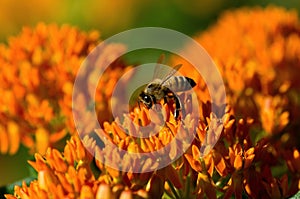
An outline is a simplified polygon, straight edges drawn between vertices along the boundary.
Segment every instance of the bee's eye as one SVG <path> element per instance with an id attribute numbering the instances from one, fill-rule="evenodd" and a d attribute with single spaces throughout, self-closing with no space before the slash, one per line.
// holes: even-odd
<path id="1" fill-rule="evenodd" d="M 143 100 L 147 103 L 151 103 L 151 97 L 147 95 L 146 94 L 143 98 Z"/>

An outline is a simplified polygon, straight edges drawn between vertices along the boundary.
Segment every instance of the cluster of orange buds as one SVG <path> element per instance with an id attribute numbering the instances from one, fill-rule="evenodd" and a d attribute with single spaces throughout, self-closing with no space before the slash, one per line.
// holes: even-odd
<path id="1" fill-rule="evenodd" d="M 299 81 L 297 72 L 299 68 L 300 64 L 299 58 L 300 54 L 300 40 L 299 36 L 300 30 L 298 17 L 296 11 L 288 11 L 282 8 L 274 7 L 269 7 L 265 8 L 244 8 L 233 11 L 229 11 L 225 12 L 215 25 L 195 37 L 195 40 L 205 48 L 216 64 L 223 78 L 227 91 L 227 101 L 232 107 L 237 115 L 254 118 L 256 123 L 260 123 L 268 134 L 280 134 L 285 127 L 292 125 L 297 125 L 297 118 L 299 118 Z M 199 98 L 204 100 L 202 96 L 207 97 L 207 90 L 205 82 L 202 78 L 188 62 L 180 58 L 174 58 L 174 64 L 183 63 L 182 74 L 193 76 L 199 86 L 197 91 Z M 264 17 L 268 15 L 268 22 Z M 183 50 L 189 51 L 189 47 Z M 289 141 L 293 140 L 292 136 Z"/>
<path id="2" fill-rule="evenodd" d="M 107 183 L 118 183 L 122 182 L 133 191 L 138 188 L 142 188 L 147 191 L 150 198 L 160 198 L 164 193 L 166 181 L 170 183 L 177 188 L 181 188 L 180 175 L 172 165 L 160 165 L 166 162 L 171 162 L 178 158 L 182 159 L 180 154 L 182 151 L 180 147 L 189 147 L 188 141 L 194 136 L 190 134 L 196 129 L 198 121 L 191 113 L 181 120 L 174 119 L 173 111 L 174 107 L 169 104 L 161 104 L 161 113 L 156 112 L 151 109 L 147 109 L 143 106 L 134 108 L 133 112 L 111 123 L 105 122 L 102 129 L 96 130 L 96 134 L 102 142 L 103 147 L 96 148 L 95 152 L 96 164 L 104 174 L 100 177 Z M 150 131 L 148 138 L 140 135 L 144 133 L 141 129 L 145 127 Z M 186 103 L 185 108 L 190 107 L 189 103 Z M 130 156 L 131 152 L 138 155 Z M 129 154 L 124 154 L 123 149 Z M 186 124 L 188 125 L 181 125 L 181 123 Z"/>
<path id="3" fill-rule="evenodd" d="M 111 122 L 101 104 L 97 107 L 98 118 L 104 117 L 103 128 L 89 134 L 74 136 L 67 142 L 63 154 L 55 149 L 48 149 L 44 156 L 35 154 L 36 162 L 29 162 L 38 172 L 38 179 L 28 185 L 16 186 L 14 195 L 6 195 L 7 198 L 102 198 L 160 198 L 165 196 L 172 198 L 225 198 L 249 196 L 255 198 L 286 198 L 296 193 L 300 188 L 300 162 L 298 133 L 300 124 L 297 119 L 300 115 L 298 69 L 299 65 L 300 27 L 296 13 L 273 7 L 263 8 L 242 9 L 226 12 L 214 26 L 195 39 L 206 48 L 218 66 L 227 88 L 227 105 L 219 105 L 220 112 L 212 113 L 210 97 L 204 82 L 198 73 L 193 73 L 194 68 L 182 59 L 173 59 L 183 65 L 180 70 L 182 74 L 194 79 L 198 83 L 194 90 L 198 97 L 199 115 L 192 111 L 193 100 L 187 99 L 182 108 L 188 112 L 178 120 L 173 117 L 174 107 L 172 103 L 161 104 L 161 113 L 141 106 L 133 108 L 131 112 Z M 117 66 L 102 78 L 105 83 L 112 77 L 117 82 L 119 73 L 125 70 L 123 63 L 115 62 Z M 104 89 L 100 79 L 100 92 L 97 96 L 103 104 L 112 93 L 113 83 L 109 84 Z M 0 121 L 5 121 L 12 134 L 16 134 L 19 125 L 25 124 L 22 117 L 18 123 L 6 122 L 1 114 Z M 78 104 L 88 104 L 84 96 L 77 95 Z M 26 95 L 30 103 L 36 102 L 34 98 L 23 91 L 22 97 Z M 143 127 L 148 127 L 149 137 L 143 137 Z M 89 131 L 93 131 L 94 124 L 85 123 Z M 113 48 L 107 52 L 115 52 L 122 47 Z M 37 113 L 32 106 L 29 114 Z M 87 88 L 88 92 L 94 89 L 95 85 Z M 43 102 L 43 107 L 48 107 L 49 102 Z M 89 122 L 89 115 L 84 115 L 84 119 Z M 162 165 L 165 161 L 169 161 L 173 164 Z M 159 158 L 153 155 L 156 151 L 160 154 Z M 87 80 L 93 80 L 93 73 Z M 38 122 L 34 116 L 31 121 Z M 183 148 L 188 149 L 181 154 Z M 82 107 L 75 107 L 80 111 Z M 38 84 L 32 81 L 32 85 Z"/>
<path id="4" fill-rule="evenodd" d="M 49 148 L 44 157 L 37 153 L 35 156 L 35 161 L 29 161 L 30 165 L 38 172 L 37 180 L 32 181 L 28 187 L 24 181 L 21 188 L 20 186 L 15 186 L 14 195 L 5 195 L 7 199 L 26 198 L 30 198 L 34 199 L 43 198 L 98 198 L 105 198 L 109 199 L 116 198 L 121 198 L 125 199 L 139 196 L 139 198 L 148 198 L 148 192 L 142 189 L 135 189 L 135 191 L 129 189 L 120 183 L 115 185 L 109 184 L 106 183 L 103 176 L 98 179 L 96 177 L 92 170 L 93 161 L 92 157 L 83 145 L 82 142 L 78 136 L 72 136 L 65 146 L 63 153 L 59 152 L 58 150 Z M 89 147 L 95 147 L 95 142 L 91 140 L 85 140 L 85 142 L 89 142 Z"/>
<path id="5" fill-rule="evenodd" d="M 201 173 L 198 188 L 199 194 L 205 194 L 210 198 L 216 197 L 216 193 L 221 189 L 227 199 L 233 194 L 239 199 L 244 194 L 257 198 L 265 197 L 269 198 L 290 196 L 298 190 L 299 174 L 291 162 L 295 163 L 300 159 L 295 155 L 288 156 L 284 154 L 297 154 L 298 148 L 292 153 L 290 149 L 299 147 L 298 137 L 300 109 L 299 98 L 299 81 L 297 72 L 300 65 L 299 35 L 300 31 L 299 20 L 296 12 L 274 7 L 265 8 L 244 8 L 224 13 L 215 25 L 194 38 L 208 51 L 215 62 L 223 78 L 227 94 L 227 103 L 232 107 L 229 115 L 227 111 L 222 119 L 224 126 L 220 140 L 208 154 L 202 158 L 198 158 L 203 152 L 199 143 L 195 142 L 190 152 L 185 155 L 189 163 L 194 170 Z M 181 58 L 174 57 L 173 62 L 182 64 L 181 73 L 196 80 L 197 84 L 195 88 L 198 98 L 204 100 L 209 97 L 208 90 L 203 79 L 193 66 Z M 198 132 L 200 143 L 204 143 L 203 135 L 208 131 L 202 126 Z M 282 168 L 286 174 L 274 174 L 274 168 Z M 287 179 L 289 173 L 298 173 Z M 215 170 L 220 177 L 216 178 Z M 190 50 L 188 46 L 185 50 Z"/>
<path id="6" fill-rule="evenodd" d="M 99 35 L 98 32 L 94 31 L 88 33 L 82 32 L 73 27 L 66 25 L 59 27 L 56 25 L 47 25 L 40 23 L 33 29 L 28 27 L 24 28 L 20 35 L 10 38 L 7 46 L 4 44 L 1 45 L 1 51 L 0 62 L 2 67 L 2 71 L 0 75 L 1 86 L 0 91 L 3 97 L 0 99 L 1 109 L 0 123 L 1 139 L 0 143 L 1 147 L 1 153 L 8 153 L 13 154 L 17 152 L 20 144 L 20 142 L 34 151 L 44 153 L 47 147 L 61 139 L 71 130 L 66 127 L 66 120 L 71 116 L 64 113 L 64 100 L 66 95 L 70 95 L 72 91 L 72 85 L 78 69 L 83 59 L 97 44 Z"/>
<path id="7" fill-rule="evenodd" d="M 76 133 L 74 125 L 72 110 L 72 97 L 73 85 L 78 71 L 86 58 L 99 42 L 99 34 L 97 31 L 85 32 L 78 30 L 77 28 L 66 25 L 60 27 L 56 25 L 47 25 L 40 23 L 34 28 L 25 27 L 21 33 L 17 36 L 9 39 L 8 45 L 2 44 L 0 47 L 0 63 L 2 67 L 2 71 L 0 75 L 0 92 L 3 96 L 0 100 L 0 153 L 8 153 L 13 154 L 18 151 L 20 143 L 31 149 L 32 152 L 45 153 L 47 147 L 52 146 L 67 135 Z M 124 72 L 125 66 L 123 62 L 118 59 L 114 61 L 110 60 L 112 55 L 116 55 L 124 50 L 124 47 L 119 45 L 108 45 L 103 49 L 98 50 L 95 62 L 100 66 L 104 62 L 112 61 L 111 66 L 102 76 L 97 88 L 96 105 L 99 121 L 110 120 L 108 115 L 110 106 L 108 105 L 112 90 L 118 79 Z M 87 90 L 92 90 L 94 85 L 92 80 L 95 78 L 93 72 L 87 74 Z M 83 98 L 79 97 L 80 103 L 90 103 Z M 92 68 L 88 68 L 89 71 L 97 71 L 97 65 Z"/>

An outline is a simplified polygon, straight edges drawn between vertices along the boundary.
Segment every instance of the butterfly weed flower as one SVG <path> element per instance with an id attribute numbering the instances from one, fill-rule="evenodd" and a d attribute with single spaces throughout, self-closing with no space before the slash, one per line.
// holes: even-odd
<path id="1" fill-rule="evenodd" d="M 100 42 L 99 35 L 97 31 L 84 32 L 68 25 L 64 25 L 60 27 L 54 24 L 48 25 L 41 23 L 33 28 L 25 27 L 21 33 L 17 36 L 10 38 L 7 45 L 2 44 L 0 48 L 1 53 L 0 60 L 2 71 L 0 75 L 0 79 L 1 83 L 0 90 L 3 96 L 0 100 L 1 107 L 0 125 L 1 145 L 1 153 L 8 153 L 13 154 L 17 152 L 21 142 L 33 152 L 37 152 L 44 153 L 48 146 L 52 146 L 67 135 L 72 134 L 76 132 L 73 120 L 72 107 L 72 96 L 73 84 L 79 68 L 86 57 L 96 46 Z M 98 118 L 101 121 L 111 119 L 107 115 L 108 110 L 107 99 L 110 98 L 113 87 L 118 78 L 123 74 L 125 66 L 120 60 L 112 63 L 109 70 L 100 81 L 96 98 L 100 103 L 96 103 L 97 112 L 101 112 Z M 109 59 L 108 54 L 118 54 L 124 47 L 109 45 L 99 51 L 98 62 L 105 62 Z M 85 101 L 85 98 L 80 98 L 81 103 L 90 103 Z M 89 74 L 88 79 L 94 79 L 93 74 Z M 103 90 L 103 84 L 107 88 Z"/>
<path id="2" fill-rule="evenodd" d="M 167 181 L 172 182 L 172 185 L 178 188 L 182 186 L 179 176 L 175 168 L 171 165 L 161 168 L 160 164 L 166 161 L 172 161 L 180 151 L 180 147 L 184 146 L 185 142 L 193 131 L 194 125 L 197 126 L 197 121 L 192 120 L 193 115 L 184 121 L 189 125 L 180 129 L 182 135 L 179 139 L 175 137 L 180 127 L 179 123 L 174 117 L 173 113 L 167 104 L 162 104 L 162 114 L 154 112 L 150 109 L 149 110 L 144 107 L 140 108 L 135 108 L 134 111 L 127 115 L 120 121 L 117 120 L 111 123 L 107 122 L 103 124 L 104 128 L 97 131 L 99 136 L 103 141 L 108 140 L 118 147 L 113 149 L 110 145 L 106 145 L 102 148 L 97 148 L 96 153 L 96 163 L 100 169 L 106 173 L 106 182 L 118 182 L 122 181 L 126 186 L 133 190 L 137 188 L 142 187 L 146 189 L 151 198 L 160 198 L 164 192 L 164 186 Z M 140 129 L 141 125 L 151 125 L 149 129 L 152 129 L 154 134 L 149 137 L 142 137 L 138 138 L 133 135 L 139 135 L 143 133 Z M 129 155 L 125 154 L 120 150 L 125 150 L 130 153 L 135 153 L 142 154 L 133 157 Z M 159 159 L 152 153 L 161 150 L 162 155 Z M 167 150 L 165 146 L 169 145 L 173 139 L 176 139 L 176 143 L 171 145 Z M 153 118 L 154 123 L 149 124 Z M 161 121 L 166 121 L 162 126 Z M 101 136 L 99 131 L 106 136 Z M 122 128 L 117 125 L 121 123 Z M 122 172 L 125 170 L 129 172 Z M 142 155 L 147 153 L 148 155 Z"/>
<path id="3" fill-rule="evenodd" d="M 75 198 L 159 198 L 163 197 L 184 198 L 233 198 L 251 197 L 256 198 L 286 198 L 296 193 L 299 189 L 299 154 L 297 136 L 299 125 L 296 120 L 299 115 L 298 86 L 299 82 L 295 68 L 299 67 L 299 22 L 295 12 L 273 7 L 265 8 L 246 8 L 225 12 L 216 25 L 194 38 L 206 48 L 217 64 L 227 87 L 227 107 L 219 107 L 223 114 L 211 112 L 211 100 L 205 84 L 198 73 L 192 73 L 193 69 L 188 63 L 180 59 L 174 61 L 184 65 L 179 72 L 194 79 L 197 84 L 194 89 L 199 99 L 199 117 L 189 113 L 177 121 L 174 117 L 174 107 L 171 103 L 161 104 L 161 113 L 142 107 L 136 107 L 122 118 L 115 118 L 112 122 L 108 119 L 103 122 L 102 129 L 96 129 L 93 135 L 81 135 L 81 139 L 75 135 L 68 141 L 62 153 L 55 149 L 48 149 L 44 156 L 36 154 L 35 161 L 29 162 L 38 172 L 38 179 L 33 181 L 28 185 L 16 186 L 14 195 L 6 195 L 7 198 L 60 198 L 64 197 Z M 175 138 L 176 142 L 166 151 L 162 151 L 166 160 L 171 160 L 178 155 L 180 147 L 184 146 L 191 132 L 195 132 L 194 137 L 186 151 L 178 157 L 172 164 L 159 168 L 161 161 L 151 155 L 140 158 L 143 154 L 163 149 Z M 141 127 L 151 126 L 151 136 L 142 137 L 134 136 L 142 134 Z M 18 132 L 18 122 L 9 124 L 12 133 Z M 122 150 L 140 155 L 134 158 L 124 154 Z M 87 104 L 85 96 L 79 96 L 75 99 Z M 35 104 L 35 97 L 28 96 L 28 102 Z M 190 102 L 183 105 L 187 111 L 192 107 Z M 99 116 L 107 111 L 100 109 Z M 11 111 L 16 111 L 15 106 L 12 106 Z M 112 148 L 109 142 L 117 146 Z M 0 121 L 5 121 L 1 114 Z M 93 124 L 86 128 L 93 129 Z M 67 92 L 70 85 L 64 88 Z M 1 136 L 8 136 L 2 132 Z M 106 99 L 105 94 L 101 100 Z M 48 106 L 45 101 L 43 106 Z M 95 174 L 95 170 L 101 173 Z"/>
<path id="4" fill-rule="evenodd" d="M 34 28 L 25 27 L 19 36 L 10 38 L 7 46 L 1 44 L 1 56 L 0 60 L 2 68 L 1 77 L 1 86 L 0 90 L 3 95 L 1 99 L 1 117 L 0 124 L 2 137 L 7 139 L 1 139 L 1 147 L 5 143 L 9 143 L 6 147 L 2 147 L 1 153 L 15 153 L 18 149 L 20 142 L 34 151 L 44 152 L 49 145 L 59 140 L 67 134 L 67 129 L 64 124 L 64 115 L 61 102 L 65 95 L 70 94 L 70 85 L 72 85 L 74 78 L 82 60 L 93 47 L 97 44 L 98 36 L 97 32 L 84 33 L 73 27 L 66 25 L 59 27 L 55 25 L 47 25 L 40 23 Z"/>
<path id="5" fill-rule="evenodd" d="M 44 156 L 37 153 L 35 155 L 35 161 L 29 161 L 30 165 L 38 172 L 38 179 L 31 182 L 29 186 L 24 183 L 21 187 L 16 185 L 14 195 L 6 195 L 7 198 L 41 198 L 61 198 L 65 197 L 72 198 L 83 198 L 88 196 L 94 198 L 100 198 L 105 197 L 110 198 L 125 198 L 129 197 L 150 198 L 160 198 L 164 192 L 165 182 L 169 181 L 178 188 L 182 186 L 180 182 L 179 175 L 173 166 L 171 165 L 161 169 L 149 172 L 147 167 L 156 167 L 156 159 L 150 156 L 148 159 L 132 159 L 123 155 L 119 150 L 110 148 L 109 145 L 102 147 L 96 144 L 95 140 L 87 135 L 81 140 L 79 137 L 74 135 L 66 144 L 63 153 L 55 149 L 48 148 Z M 130 152 L 137 152 L 139 153 L 157 150 L 168 144 L 176 134 L 177 122 L 173 116 L 169 116 L 171 120 L 167 121 L 169 127 L 164 128 L 155 135 L 149 138 L 142 138 L 139 142 L 133 137 L 125 133 L 122 128 L 118 127 L 116 122 L 109 123 L 107 122 L 103 124 L 104 127 L 102 131 L 108 136 L 99 139 L 108 139 L 118 146 L 119 149 L 124 149 Z M 129 117 L 139 117 L 141 120 L 149 120 L 149 116 L 148 109 L 142 109 L 134 113 L 123 121 L 124 128 L 136 128 L 138 126 L 132 127 L 128 125 L 134 125 L 133 120 Z M 124 164 L 118 165 L 119 169 L 112 168 L 104 163 L 108 160 L 112 160 L 118 163 L 121 159 L 125 159 Z M 93 160 L 93 155 L 95 155 L 96 168 L 100 170 L 100 176 L 96 177 L 91 168 Z M 173 147 L 173 153 L 167 154 L 167 159 L 170 159 L 177 154 L 177 149 Z M 172 113 L 165 104 L 165 112 Z M 127 172 L 121 171 L 125 168 L 130 168 Z M 135 174 L 136 169 L 141 172 Z M 94 150 L 95 154 L 89 152 Z M 146 123 L 147 121 L 141 122 Z"/>
<path id="6" fill-rule="evenodd" d="M 253 8 L 244 8 L 233 11 L 229 11 L 225 12 L 215 25 L 211 27 L 206 31 L 194 37 L 208 52 L 215 62 L 221 72 L 227 91 L 227 101 L 238 115 L 247 116 L 255 118 L 255 122 L 260 122 L 267 133 L 272 134 L 280 133 L 281 129 L 291 124 L 296 125 L 299 114 L 299 103 L 297 102 L 299 90 L 298 70 L 299 66 L 299 20 L 296 12 L 272 6 L 264 9 L 259 7 Z M 205 83 L 197 73 L 194 73 L 198 84 L 204 86 L 199 92 L 199 99 L 204 92 L 205 94 Z M 188 63 L 184 62 L 180 59 L 175 59 L 175 63 L 181 63 L 185 65 L 182 68 L 190 67 Z M 268 20 L 264 17 L 268 15 Z M 188 46 L 185 50 L 189 50 Z"/>
<path id="7" fill-rule="evenodd" d="M 298 77 L 299 59 L 299 21 L 296 11 L 270 6 L 265 8 L 243 8 L 235 10 L 226 11 L 214 26 L 194 37 L 208 52 L 215 62 L 223 78 L 226 87 L 227 101 L 233 111 L 223 118 L 224 128 L 219 141 L 207 156 L 203 158 L 208 172 L 207 182 L 213 180 L 215 187 L 222 184 L 226 198 L 233 194 L 239 198 L 245 193 L 253 197 L 287 197 L 296 192 L 295 185 L 299 180 L 298 174 L 287 180 L 285 174 L 273 172 L 276 167 L 284 168 L 291 163 L 283 154 L 291 149 L 299 146 L 298 136 L 299 126 L 299 93 L 299 81 Z M 179 58 L 174 58 L 174 64 L 183 63 L 182 69 L 190 69 L 182 72 L 184 74 L 192 74 L 198 85 L 195 89 L 199 99 L 204 99 L 209 96 L 205 81 L 197 73 L 189 63 Z M 197 143 L 191 152 L 185 155 L 191 166 L 196 172 L 203 171 L 203 166 L 200 160 L 196 158 L 201 148 Z M 199 138 L 203 139 L 205 132 L 205 125 L 198 130 Z M 295 171 L 291 168 L 283 170 L 289 175 Z M 218 171 L 219 181 L 214 179 L 215 175 L 214 171 Z M 225 187 L 222 180 L 229 179 Z M 203 186 L 201 194 L 207 189 Z M 188 45 L 184 50 L 190 50 Z M 259 183 L 263 180 L 268 183 Z M 296 159 L 291 155 L 290 159 Z M 217 90 L 214 94 L 218 95 Z"/>
<path id="8" fill-rule="evenodd" d="M 92 183 L 94 178 L 89 167 L 88 166 L 91 161 L 86 151 L 78 137 L 72 137 L 70 141 L 66 145 L 64 151 L 64 155 L 56 149 L 50 149 L 49 147 L 44 157 L 36 152 L 35 157 L 35 161 L 29 161 L 30 165 L 38 172 L 38 179 L 30 183 L 29 187 L 25 184 L 21 187 L 15 186 L 15 198 L 51 198 L 76 197 L 84 186 L 86 184 Z"/>
<path id="9" fill-rule="evenodd" d="M 83 145 L 82 142 L 78 136 L 72 136 L 70 140 L 66 144 L 63 153 L 55 149 L 48 148 L 48 149 L 45 155 L 35 154 L 35 161 L 29 161 L 29 163 L 38 173 L 37 180 L 32 181 L 28 186 L 25 182 L 20 186 L 15 186 L 14 195 L 7 194 L 5 198 L 123 198 L 127 198 L 121 195 L 126 195 L 126 191 L 124 186 L 120 184 L 113 185 L 105 182 L 103 177 L 97 178 L 92 170 L 92 157 Z M 127 194 L 144 196 L 142 198 L 147 195 L 146 191 L 140 190 L 133 192 L 127 190 Z M 90 143 L 89 147 L 95 147 L 95 141 L 85 139 L 85 143 L 89 142 Z"/>

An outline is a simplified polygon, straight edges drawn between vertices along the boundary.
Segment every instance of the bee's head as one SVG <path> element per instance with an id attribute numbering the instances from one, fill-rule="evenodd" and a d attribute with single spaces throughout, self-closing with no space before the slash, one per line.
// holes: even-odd
<path id="1" fill-rule="evenodd" d="M 145 93 L 146 92 L 142 92 L 139 96 L 139 102 L 141 102 L 148 108 L 146 109 L 150 109 L 152 106 L 154 102 L 153 96 L 150 95 Z"/>

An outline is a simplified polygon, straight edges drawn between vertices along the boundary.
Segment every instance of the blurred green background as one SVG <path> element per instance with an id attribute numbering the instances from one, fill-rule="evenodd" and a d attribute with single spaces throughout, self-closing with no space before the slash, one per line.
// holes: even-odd
<path id="1" fill-rule="evenodd" d="M 100 31 L 102 39 L 106 38 L 121 31 L 132 28 L 147 26 L 156 26 L 174 29 L 191 36 L 202 31 L 215 22 L 224 10 L 232 9 L 245 6 L 260 6 L 277 5 L 291 9 L 296 9 L 299 14 L 300 8 L 300 0 L 212 0 L 208 1 L 200 0 L 87 0 L 83 1 L 65 0 L 29 0 L 25 1 L 17 0 L 1 0 L 0 5 L 0 42 L 7 43 L 7 37 L 19 34 L 23 26 L 34 26 L 39 22 L 53 23 L 74 25 L 83 30 L 88 30 L 95 29 Z M 32 158 L 23 147 L 15 156 L 4 155 L 0 155 L 0 186 L 25 178 L 30 174 L 26 161 Z"/>
<path id="2" fill-rule="evenodd" d="M 54 23 L 62 24 L 66 23 L 75 25 L 84 30 L 97 29 L 101 31 L 103 38 L 107 37 L 124 30 L 136 27 L 147 26 L 157 26 L 175 29 L 187 34 L 192 35 L 208 26 L 215 21 L 223 10 L 244 6 L 265 6 L 270 4 L 283 6 L 289 8 L 300 9 L 300 0 L 212 0 L 208 1 L 202 0 L 87 0 L 83 1 L 65 0 L 29 0 L 25 1 L 15 0 L 1 0 L 0 7 L 0 41 L 6 41 L 7 36 L 17 34 L 24 25 L 32 26 L 41 21 L 49 23 Z"/>

